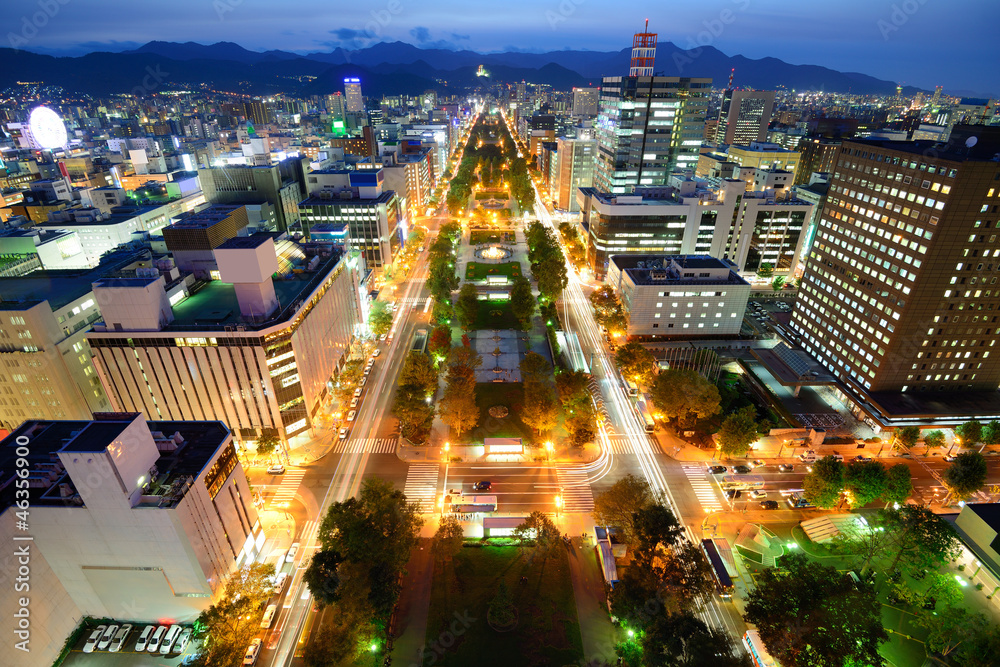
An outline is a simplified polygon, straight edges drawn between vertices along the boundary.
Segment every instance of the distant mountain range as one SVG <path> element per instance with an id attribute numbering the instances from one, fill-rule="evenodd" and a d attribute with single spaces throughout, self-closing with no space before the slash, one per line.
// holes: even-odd
<path id="1" fill-rule="evenodd" d="M 485 84 L 475 73 L 481 64 L 490 72 L 490 81 L 549 84 L 556 90 L 599 85 L 601 77 L 628 74 L 630 52 L 566 51 L 543 53 L 517 52 L 482 54 L 466 50 L 423 49 L 403 42 L 379 43 L 367 48 L 301 55 L 279 50 L 253 52 L 229 41 L 209 45 L 153 41 L 133 50 L 117 53 L 97 52 L 78 57 L 54 57 L 18 50 L 0 48 L 0 89 L 27 80 L 60 86 L 72 91 L 94 95 L 187 88 L 192 90 L 207 89 L 258 95 L 282 92 L 293 94 L 328 94 L 342 89 L 345 76 L 360 77 L 365 95 L 418 94 L 429 89 L 448 93 Z M 894 94 L 896 83 L 854 72 L 840 72 L 820 66 L 790 64 L 775 58 L 752 59 L 741 56 L 729 56 L 710 46 L 688 53 L 670 42 L 659 42 L 656 57 L 656 73 L 668 76 L 710 77 L 718 88 L 724 85 L 734 67 L 736 86 L 763 89 L 779 88 L 876 94 Z M 903 92 L 910 95 L 920 90 L 909 86 Z"/>

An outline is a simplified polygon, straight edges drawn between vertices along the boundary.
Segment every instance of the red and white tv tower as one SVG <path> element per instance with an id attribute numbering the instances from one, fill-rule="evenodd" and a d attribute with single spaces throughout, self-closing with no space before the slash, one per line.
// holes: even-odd
<path id="1" fill-rule="evenodd" d="M 655 56 L 657 37 L 657 33 L 652 33 L 648 32 L 648 19 L 646 19 L 644 32 L 634 34 L 630 72 L 629 76 L 653 76 L 653 69 Z"/>

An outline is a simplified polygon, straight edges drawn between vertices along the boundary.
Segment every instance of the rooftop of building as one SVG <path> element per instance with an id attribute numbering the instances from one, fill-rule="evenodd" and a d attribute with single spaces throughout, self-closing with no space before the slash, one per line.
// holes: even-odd
<path id="1" fill-rule="evenodd" d="M 845 139 L 844 144 L 857 144 L 906 153 L 930 160 L 942 159 L 955 162 L 974 161 L 1000 161 L 1000 126 L 958 125 L 952 129 L 948 142 L 944 143 L 931 140 L 903 141 L 872 139 Z"/>
<path id="2" fill-rule="evenodd" d="M 265 244 L 270 240 L 274 240 L 277 235 L 269 233 L 259 233 L 244 237 L 233 237 L 228 239 L 217 248 L 218 250 L 233 249 L 255 249 Z"/>
<path id="3" fill-rule="evenodd" d="M 299 207 L 305 207 L 322 205 L 339 206 L 349 205 L 358 206 L 374 206 L 390 202 L 396 195 L 394 190 L 384 190 L 379 196 L 372 198 L 362 198 L 353 196 L 349 198 L 341 197 L 339 192 L 330 193 L 329 197 L 317 195 L 311 195 L 298 203 Z"/>
<path id="4" fill-rule="evenodd" d="M 192 213 L 167 227 L 174 230 L 189 229 L 203 229 L 214 225 L 230 217 L 234 212 L 243 207 L 243 204 L 214 204 L 209 207 L 200 211 Z"/>
<path id="5" fill-rule="evenodd" d="M 625 254 L 610 256 L 609 261 L 628 276 L 635 285 L 706 284 L 715 284 L 750 285 L 736 273 L 736 267 L 730 261 L 706 255 L 638 255 Z M 702 270 L 727 271 L 725 277 L 714 276 L 702 277 L 684 277 L 679 270 Z"/>
<path id="6" fill-rule="evenodd" d="M 0 277 L 0 310 L 22 310 L 47 300 L 52 310 L 58 310 L 87 294 L 92 289 L 91 284 L 111 274 L 123 269 L 128 265 L 149 255 L 146 249 L 117 251 L 106 257 L 98 267 L 86 269 L 40 270 L 21 277 Z"/>
<path id="7" fill-rule="evenodd" d="M 957 423 L 973 419 L 978 419 L 984 422 L 1000 418 L 1000 392 L 993 390 L 980 391 L 921 392 L 909 391 L 905 392 L 891 391 L 870 392 L 869 398 L 881 414 L 892 420 L 907 419 L 920 419 L 926 422 Z"/>
<path id="8" fill-rule="evenodd" d="M 0 513 L 6 510 L 15 500 L 13 479 L 17 469 L 15 464 L 18 457 L 27 459 L 31 484 L 29 501 L 32 506 L 56 506 L 79 507 L 83 504 L 58 457 L 59 452 L 87 454 L 102 452 L 120 436 L 139 414 L 135 413 L 97 413 L 94 421 L 79 420 L 63 421 L 33 420 L 26 421 L 0 443 Z M 178 491 L 178 481 L 200 475 L 230 434 L 222 421 L 148 421 L 147 425 L 160 451 L 156 464 L 157 474 L 144 493 L 140 507 L 170 507 L 184 495 Z M 17 445 L 18 438 L 27 438 L 29 443 L 27 456 Z"/>

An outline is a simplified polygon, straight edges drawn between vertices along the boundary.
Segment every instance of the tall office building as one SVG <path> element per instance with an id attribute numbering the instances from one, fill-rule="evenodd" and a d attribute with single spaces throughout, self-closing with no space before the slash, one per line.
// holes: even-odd
<path id="1" fill-rule="evenodd" d="M 326 110 L 334 119 L 343 120 L 345 116 L 345 97 L 339 92 L 335 92 L 334 94 L 326 96 Z"/>
<path id="2" fill-rule="evenodd" d="M 928 402 L 942 406 L 959 391 L 958 399 L 966 403 L 976 390 L 991 398 L 978 406 L 981 419 L 996 405 L 1000 371 L 998 312 L 1000 308 L 1000 234 L 996 233 L 1000 218 L 1000 128 L 956 126 L 948 142 L 845 141 L 830 184 L 828 197 L 809 257 L 791 327 L 802 333 L 802 345 L 856 395 L 855 405 L 875 423 L 888 424 L 901 414 L 929 415 Z M 933 391 L 931 402 L 919 398 Z"/>
<path id="3" fill-rule="evenodd" d="M 763 142 L 767 140 L 767 132 L 775 101 L 775 91 L 734 90 L 730 88 L 724 92 L 717 130 L 716 143 L 722 145 L 748 145 L 752 142 Z"/>
<path id="4" fill-rule="evenodd" d="M 668 176 L 675 171 L 695 168 L 702 140 L 711 78 L 643 76 L 602 78 L 597 126 L 598 151 L 595 184 L 598 190 L 614 194 L 628 193 L 640 186 L 658 186 L 666 184 Z"/>
<path id="5" fill-rule="evenodd" d="M 258 166 L 233 165 L 198 169 L 198 176 L 206 201 L 213 204 L 260 204 L 266 202 L 275 207 L 277 231 L 285 231 L 299 223 L 298 205 L 305 193 L 305 175 L 308 171 L 309 157 L 302 156 L 287 158 L 275 165 Z"/>
<path id="6" fill-rule="evenodd" d="M 597 115 L 600 90 L 599 88 L 573 88 L 573 104 L 572 115 L 575 117 L 592 117 Z"/>
<path id="7" fill-rule="evenodd" d="M 344 78 L 346 111 L 356 113 L 365 112 L 364 102 L 361 90 L 360 79 L 356 78 Z"/>
<path id="8" fill-rule="evenodd" d="M 578 187 L 589 187 L 593 185 L 596 150 L 596 141 L 588 139 L 573 139 L 560 137 L 557 142 L 558 167 L 554 190 L 555 208 L 572 213 L 580 210 L 576 195 Z"/>
<path id="9" fill-rule="evenodd" d="M 243 102 L 244 114 L 248 121 L 255 125 L 263 126 L 271 122 L 271 115 L 269 110 L 263 102 L 259 101 Z"/>

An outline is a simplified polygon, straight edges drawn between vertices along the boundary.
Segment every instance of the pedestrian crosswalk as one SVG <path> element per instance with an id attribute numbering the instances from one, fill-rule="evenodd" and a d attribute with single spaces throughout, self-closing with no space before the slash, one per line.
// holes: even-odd
<path id="1" fill-rule="evenodd" d="M 332 451 L 334 453 L 361 453 L 394 454 L 396 450 L 397 438 L 384 438 L 382 439 L 353 439 L 341 440 L 336 443 Z"/>
<path id="2" fill-rule="evenodd" d="M 698 465 L 683 465 L 682 469 L 693 489 L 695 496 L 700 502 L 703 508 L 706 513 L 721 511 L 723 507 L 714 484 L 709 480 L 707 471 L 705 467 Z"/>
<path id="3" fill-rule="evenodd" d="M 589 479 L 585 470 L 558 468 L 557 473 L 557 478 L 561 492 L 563 510 L 568 513 L 574 512 L 589 513 L 594 510 L 594 501 Z"/>
<path id="4" fill-rule="evenodd" d="M 409 502 L 418 503 L 420 513 L 432 513 L 436 511 L 437 485 L 440 468 L 439 464 L 413 464 L 409 467 L 404 487 L 404 494 Z"/>
<path id="5" fill-rule="evenodd" d="M 608 438 L 613 454 L 635 454 L 635 438 L 627 436 L 613 436 Z M 644 439 L 653 453 L 661 453 L 661 449 L 658 443 L 654 438 L 647 436 L 634 436 L 640 440 Z"/>
<path id="6" fill-rule="evenodd" d="M 296 539 L 301 540 L 312 540 L 313 537 L 312 532 L 316 529 L 318 522 L 317 520 L 310 520 L 303 525 L 301 530 L 297 534 Z"/>
<path id="7" fill-rule="evenodd" d="M 305 469 L 301 468 L 288 468 L 285 473 L 281 476 L 281 482 L 274 495 L 270 498 L 269 505 L 269 509 L 278 508 L 284 503 L 289 503 L 294 499 L 300 485 L 302 479 L 305 474 Z"/>

